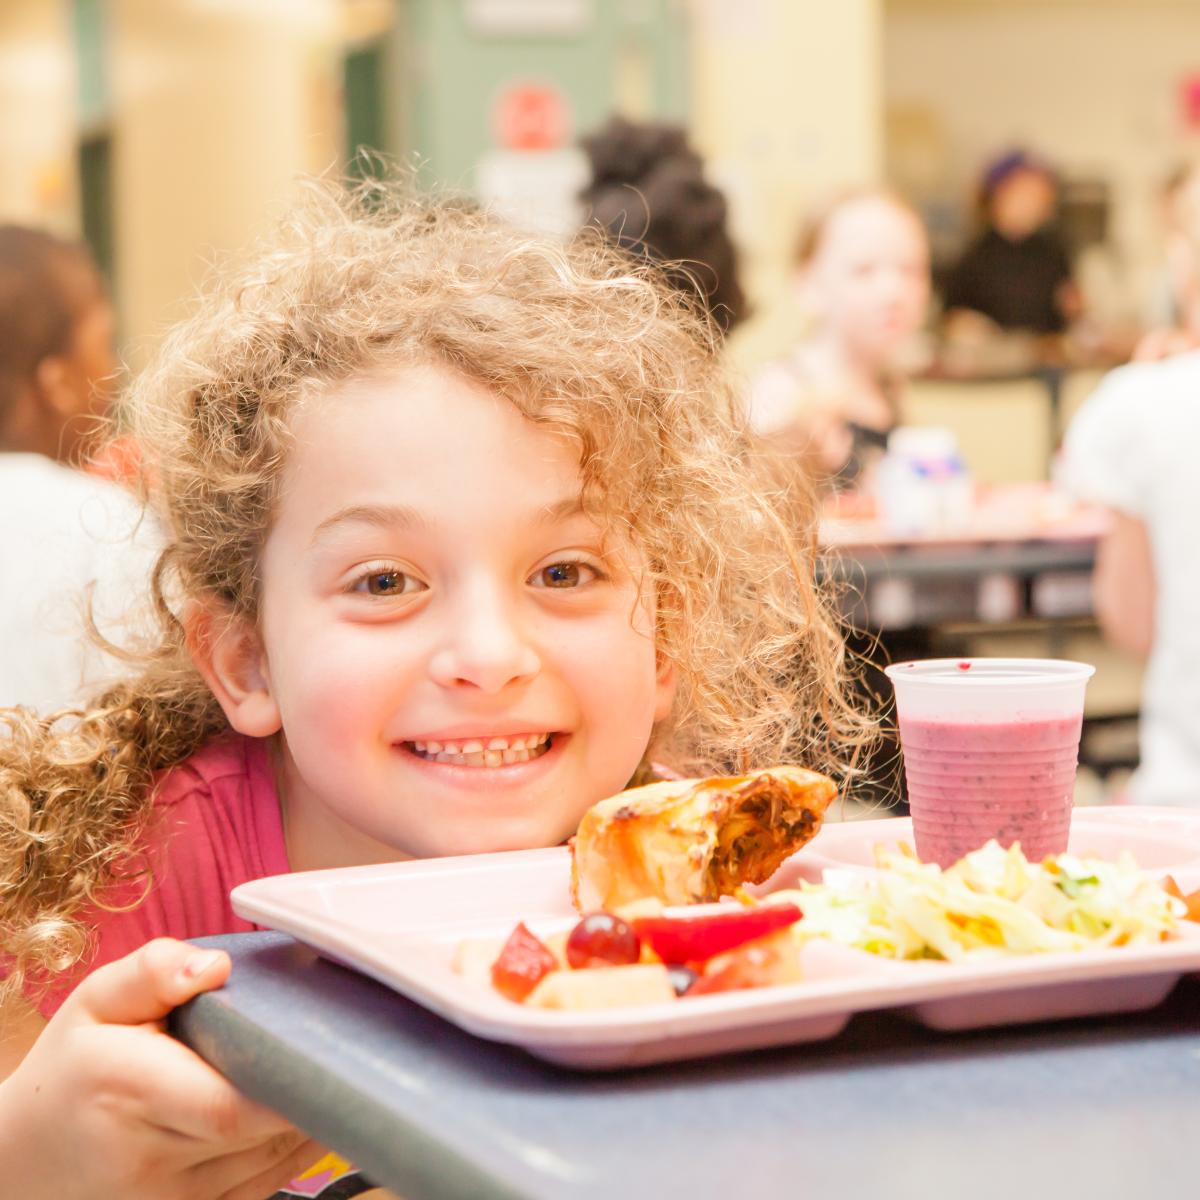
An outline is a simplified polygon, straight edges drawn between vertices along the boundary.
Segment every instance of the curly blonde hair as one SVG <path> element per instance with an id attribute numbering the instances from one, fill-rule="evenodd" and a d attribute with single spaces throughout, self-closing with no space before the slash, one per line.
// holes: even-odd
<path id="1" fill-rule="evenodd" d="M 128 397 L 125 415 L 143 454 L 147 493 L 168 535 L 153 581 L 157 642 L 142 657 L 139 674 L 99 695 L 84 711 L 42 719 L 22 709 L 0 712 L 0 921 L 0 952 L 7 960 L 9 989 L 73 966 L 87 953 L 89 908 L 104 904 L 111 886 L 144 870 L 137 849 L 152 811 L 154 774 L 180 762 L 228 726 L 190 659 L 178 605 L 204 597 L 253 620 L 259 601 L 259 553 L 272 522 L 292 408 L 301 397 L 375 370 L 421 363 L 443 365 L 509 399 L 527 419 L 570 440 L 579 452 L 585 507 L 641 547 L 657 594 L 658 651 L 678 669 L 676 710 L 654 735 L 653 751 L 686 772 L 709 773 L 798 759 L 844 776 L 872 723 L 847 700 L 840 631 L 815 582 L 815 525 L 812 495 L 779 476 L 742 430 L 735 395 L 717 362 L 712 325 L 651 264 L 633 261 L 586 232 L 567 245 L 517 231 L 466 205 L 418 200 L 386 184 L 347 191 L 312 184 L 271 241 L 247 263 L 226 271 L 195 315 L 173 330 Z"/>

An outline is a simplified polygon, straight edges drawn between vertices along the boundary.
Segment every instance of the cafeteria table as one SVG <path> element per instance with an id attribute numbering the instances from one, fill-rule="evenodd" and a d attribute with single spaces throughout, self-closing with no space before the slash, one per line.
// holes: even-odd
<path id="1" fill-rule="evenodd" d="M 834 1040 L 614 1073 L 583 1073 L 541 1063 L 518 1049 L 476 1039 L 377 982 L 324 959 L 284 935 L 264 931 L 201 940 L 230 951 L 235 967 L 224 989 L 198 997 L 172 1015 L 171 1029 L 253 1098 L 274 1108 L 407 1200 L 614 1200 L 695 1200 L 957 1199 L 1182 1197 L 1196 1194 L 1200 1168 L 1200 978 L 1184 979 L 1164 1004 L 1147 1013 L 952 1034 L 936 1034 L 889 1014 L 861 1014 Z"/>
<path id="2" fill-rule="evenodd" d="M 1008 623 L 1024 619 L 1051 620 L 1091 616 L 1091 578 L 1097 547 L 1112 518 L 1102 510 L 1073 503 L 1048 485 L 1026 484 L 983 488 L 961 528 L 917 537 L 890 533 L 874 515 L 843 515 L 836 506 L 846 501 L 835 497 L 822 520 L 820 573 L 840 598 L 845 616 L 857 627 L 878 632 L 926 629 L 944 622 Z"/>

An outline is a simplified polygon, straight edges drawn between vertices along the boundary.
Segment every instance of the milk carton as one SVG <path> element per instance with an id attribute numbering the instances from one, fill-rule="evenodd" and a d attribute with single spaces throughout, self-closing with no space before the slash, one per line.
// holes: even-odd
<path id="1" fill-rule="evenodd" d="M 973 487 L 952 430 L 940 427 L 901 426 L 892 431 L 888 440 L 888 450 L 880 464 L 877 477 L 877 498 L 880 515 L 886 531 L 895 536 L 927 537 L 954 533 L 966 528 L 970 521 Z"/>

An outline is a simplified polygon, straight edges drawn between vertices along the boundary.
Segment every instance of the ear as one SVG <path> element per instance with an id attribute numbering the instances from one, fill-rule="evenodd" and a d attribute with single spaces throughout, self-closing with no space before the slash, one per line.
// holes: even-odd
<path id="1" fill-rule="evenodd" d="M 654 715 L 655 723 L 662 722 L 670 713 L 674 702 L 677 684 L 677 669 L 673 662 L 660 655 L 656 673 L 656 701 Z"/>
<path id="2" fill-rule="evenodd" d="M 281 716 L 271 690 L 265 654 L 257 629 L 246 618 L 234 616 L 216 606 L 192 605 L 184 617 L 188 649 L 195 664 L 221 706 L 231 726 L 238 732 L 251 737 L 267 737 L 281 730 Z"/>
<path id="3" fill-rule="evenodd" d="M 49 355 L 38 363 L 34 376 L 37 396 L 47 410 L 63 421 L 72 416 L 79 407 L 78 395 L 67 361 L 59 355 Z"/>

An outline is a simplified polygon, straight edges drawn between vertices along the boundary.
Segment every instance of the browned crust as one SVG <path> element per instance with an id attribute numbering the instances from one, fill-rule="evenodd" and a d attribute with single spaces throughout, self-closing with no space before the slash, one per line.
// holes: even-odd
<path id="1" fill-rule="evenodd" d="M 649 895 L 671 904 L 714 900 L 746 883 L 762 883 L 817 833 L 837 789 L 832 780 L 815 772 L 789 766 L 768 769 L 741 776 L 679 781 L 632 789 L 593 807 L 586 813 L 572 842 L 572 898 L 577 908 L 597 900 L 607 908 Z"/>

